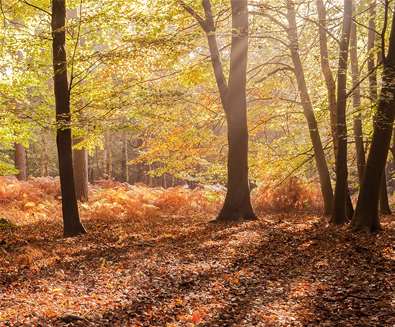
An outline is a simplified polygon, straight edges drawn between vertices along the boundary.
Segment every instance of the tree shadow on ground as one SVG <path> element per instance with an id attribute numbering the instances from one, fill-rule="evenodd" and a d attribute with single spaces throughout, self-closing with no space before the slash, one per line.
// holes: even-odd
<path id="1" fill-rule="evenodd" d="M 127 325 L 146 326 L 164 326 L 174 324 L 184 326 L 194 323 L 204 326 L 334 326 L 338 325 L 393 326 L 391 301 L 394 262 L 387 254 L 388 248 L 394 240 L 393 230 L 386 231 L 378 236 L 353 235 L 345 228 L 327 228 L 317 219 L 307 222 L 301 217 L 278 215 L 243 224 L 206 224 L 207 219 L 164 218 L 146 227 L 127 222 L 89 222 L 90 235 L 66 242 L 70 252 L 68 260 L 60 260 L 29 275 L 17 273 L 9 277 L 9 282 L 0 281 L 4 290 L 25 284 L 33 285 L 43 279 L 50 278 L 59 270 L 77 283 L 82 277 L 74 271 L 82 270 L 94 277 L 103 275 L 103 262 L 109 262 L 106 272 L 126 281 L 117 288 L 124 295 L 118 304 L 105 307 L 92 305 L 89 313 L 76 311 L 80 320 L 65 323 L 63 315 L 49 319 L 41 316 L 42 321 L 52 326 L 123 326 Z M 54 238 L 49 243 L 44 240 L 34 244 L 45 251 L 62 243 Z M 127 234 L 120 243 L 112 231 L 116 231 L 122 227 Z M 100 291 L 100 285 L 94 281 L 91 287 Z"/>

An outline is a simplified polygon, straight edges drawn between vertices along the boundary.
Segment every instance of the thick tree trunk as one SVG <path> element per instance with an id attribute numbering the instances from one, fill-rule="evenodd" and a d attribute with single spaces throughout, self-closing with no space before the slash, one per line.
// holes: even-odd
<path id="1" fill-rule="evenodd" d="M 18 170 L 18 174 L 16 175 L 17 179 L 21 181 L 25 181 L 27 178 L 27 164 L 26 151 L 23 145 L 18 143 L 15 143 L 14 147 L 15 147 L 14 160 L 15 168 Z"/>
<path id="2" fill-rule="evenodd" d="M 247 116 L 246 85 L 246 78 L 248 47 L 248 7 L 247 0 L 231 0 L 232 12 L 232 36 L 228 95 L 228 108 L 225 108 L 228 126 L 228 142 L 229 146 L 228 155 L 228 173 L 227 192 L 224 205 L 217 218 L 219 220 L 256 219 L 251 204 L 248 177 L 248 139 Z"/>
<path id="3" fill-rule="evenodd" d="M 368 56 L 367 65 L 369 73 L 369 94 L 372 106 L 372 110 L 376 110 L 377 102 L 377 93 L 378 82 L 377 84 L 376 62 L 375 58 L 377 58 L 377 62 L 381 62 L 381 52 L 376 53 L 376 49 L 375 42 L 377 38 L 376 31 L 376 0 L 372 0 L 370 4 L 369 11 L 369 21 L 368 42 L 367 46 Z M 387 189 L 386 181 L 385 172 L 384 173 L 383 180 L 380 187 L 380 195 L 379 204 L 380 212 L 384 214 L 391 214 L 391 210 L 389 205 Z"/>
<path id="4" fill-rule="evenodd" d="M 348 59 L 348 51 L 350 39 L 352 16 L 352 0 L 344 0 L 344 13 L 342 33 L 339 50 L 338 78 L 337 87 L 337 108 L 336 113 L 337 123 L 336 130 L 337 140 L 336 171 L 336 183 L 334 199 L 334 205 L 331 222 L 335 224 L 342 224 L 346 222 L 348 217 L 347 212 L 348 182 L 347 184 L 347 135 L 346 116 L 345 112 L 347 99 L 346 94 L 347 65 Z"/>
<path id="5" fill-rule="evenodd" d="M 310 97 L 308 91 L 303 68 L 299 53 L 299 46 L 296 19 L 296 15 L 293 1 L 287 1 L 287 16 L 289 27 L 288 32 L 288 36 L 290 43 L 290 48 L 294 69 L 296 79 L 304 113 L 306 119 L 308 124 L 311 141 L 312 142 L 315 159 L 320 181 L 321 191 L 324 203 L 324 213 L 328 215 L 332 212 L 333 194 L 329 172 L 319 132 Z"/>
<path id="6" fill-rule="evenodd" d="M 228 141 L 229 145 L 228 158 L 228 175 L 227 192 L 224 205 L 217 218 L 220 221 L 224 220 L 228 221 L 242 219 L 255 219 L 256 217 L 253 211 L 250 198 L 250 193 L 248 181 L 248 140 L 247 117 L 246 88 L 246 77 L 248 46 L 248 7 L 247 0 L 231 0 L 232 14 L 232 37 L 229 80 L 229 87 L 227 84 L 222 65 L 215 31 L 215 27 L 210 0 L 202 0 L 205 16 L 205 20 L 190 7 L 182 1 L 180 2 L 184 9 L 194 17 L 206 33 L 215 78 L 220 95 L 222 105 L 226 115 L 228 126 Z"/>
<path id="7" fill-rule="evenodd" d="M 352 97 L 353 103 L 354 116 L 353 119 L 353 126 L 355 142 L 359 183 L 363 182 L 362 181 L 365 164 L 365 152 L 363 140 L 362 115 L 361 117 L 361 94 L 359 80 L 360 77 L 358 60 L 357 43 L 357 30 L 356 23 L 352 21 L 352 26 L 350 42 L 350 52 L 351 68 L 352 76 L 353 98 Z"/>
<path id="8" fill-rule="evenodd" d="M 378 231 L 380 227 L 378 209 L 380 189 L 386 162 L 392 134 L 395 111 L 395 87 L 394 83 L 395 75 L 395 20 L 393 18 L 388 53 L 383 63 L 383 69 L 382 86 L 376 114 L 374 120 L 374 128 L 372 140 L 366 165 L 365 172 L 358 199 L 355 213 L 352 222 L 353 229 L 374 232 Z"/>
<path id="9" fill-rule="evenodd" d="M 73 149 L 73 160 L 74 176 L 75 190 L 77 199 L 83 202 L 88 201 L 88 154 L 87 150 L 83 148 L 84 149 Z M 76 145 L 82 141 L 81 137 L 73 140 L 74 145 Z"/>
<path id="10" fill-rule="evenodd" d="M 80 221 L 74 183 L 72 152 L 71 121 L 70 104 L 67 74 L 67 64 L 65 42 L 65 21 L 66 15 L 65 0 L 52 0 L 52 18 L 51 22 L 53 41 L 53 58 L 54 80 L 54 87 L 56 110 L 57 132 L 57 144 L 59 163 L 59 170 L 62 199 L 62 208 L 64 228 L 64 236 L 67 237 L 75 236 L 86 232 Z"/>

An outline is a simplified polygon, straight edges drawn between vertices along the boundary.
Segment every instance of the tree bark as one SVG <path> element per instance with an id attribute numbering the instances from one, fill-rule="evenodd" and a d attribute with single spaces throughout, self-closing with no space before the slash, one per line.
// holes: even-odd
<path id="1" fill-rule="evenodd" d="M 231 0 L 232 22 L 232 36 L 230 62 L 229 85 L 227 84 L 222 65 L 215 31 L 215 27 L 210 0 L 202 0 L 205 16 L 205 20 L 201 17 L 190 7 L 181 1 L 181 5 L 196 19 L 202 28 L 206 32 L 214 74 L 228 126 L 228 157 L 227 174 L 228 178 L 227 185 L 227 192 L 223 207 L 217 217 L 217 221 L 229 221 L 243 219 L 256 219 L 251 203 L 248 179 L 248 139 L 247 116 L 246 85 L 246 78 L 248 47 L 248 7 L 247 0 Z"/>
<path id="2" fill-rule="evenodd" d="M 358 60 L 357 43 L 357 27 L 355 22 L 352 22 L 352 27 L 350 41 L 350 55 L 352 78 L 353 96 L 352 100 L 353 104 L 354 115 L 353 120 L 353 125 L 357 162 L 357 166 L 359 182 L 360 184 L 362 181 L 365 164 L 365 152 L 363 140 L 363 132 L 361 110 L 361 95 L 359 79 L 360 77 Z"/>
<path id="3" fill-rule="evenodd" d="M 311 100 L 308 91 L 303 68 L 299 53 L 299 45 L 295 9 L 293 1 L 287 1 L 287 18 L 289 26 L 287 31 L 290 44 L 291 57 L 293 62 L 295 75 L 305 117 L 307 121 L 311 140 L 320 181 L 321 191 L 324 203 L 324 212 L 326 215 L 331 214 L 333 202 L 333 194 L 330 176 L 318 128 L 318 125 L 315 117 Z"/>
<path id="4" fill-rule="evenodd" d="M 52 15 L 51 24 L 53 40 L 52 44 L 53 52 L 54 88 L 56 110 L 57 132 L 57 144 L 59 163 L 59 170 L 62 199 L 62 208 L 64 228 L 64 236 L 67 237 L 75 236 L 86 232 L 80 221 L 74 183 L 72 152 L 71 121 L 69 88 L 67 74 L 67 63 L 65 43 L 65 21 L 66 15 L 65 0 L 52 0 Z"/>
<path id="5" fill-rule="evenodd" d="M 395 75 L 395 20 L 393 18 L 389 42 L 388 53 L 383 62 L 382 88 L 380 94 L 377 111 L 374 120 L 374 128 L 371 146 L 370 147 L 367 161 L 363 180 L 358 198 L 356 210 L 352 222 L 353 230 L 360 230 L 370 232 L 377 232 L 380 228 L 378 208 L 380 190 L 392 134 L 395 111 L 395 87 L 394 83 Z"/>
<path id="6" fill-rule="evenodd" d="M 232 36 L 230 66 L 229 80 L 227 120 L 228 126 L 228 142 L 229 146 L 228 155 L 228 174 L 227 193 L 224 205 L 218 216 L 217 220 L 230 219 L 252 219 L 256 218 L 251 205 L 248 177 L 248 139 L 247 116 L 246 87 L 246 78 L 248 47 L 248 9 L 247 0 L 231 0 L 232 12 Z"/>
<path id="7" fill-rule="evenodd" d="M 327 34 L 327 26 L 326 9 L 324 4 L 322 0 L 317 0 L 316 2 L 319 20 L 319 29 L 320 51 L 320 55 L 321 69 L 324 77 L 327 90 L 328 99 L 328 103 L 330 118 L 331 131 L 333 146 L 334 153 L 336 156 L 337 150 L 336 125 L 336 84 L 329 63 L 329 56 Z"/>
<path id="8" fill-rule="evenodd" d="M 43 133 L 41 137 L 42 146 L 43 146 L 42 152 L 40 156 L 40 175 L 43 176 L 48 176 L 49 174 L 49 162 L 48 149 L 47 136 L 48 138 L 47 132 L 43 130 L 42 133 Z"/>
<path id="9" fill-rule="evenodd" d="M 384 215 L 391 215 L 392 213 L 389 203 L 389 199 L 387 189 L 387 175 L 384 167 L 384 169 L 382 179 L 380 187 L 380 194 L 379 205 L 380 213 Z"/>
<path id="10" fill-rule="evenodd" d="M 104 162 L 105 178 L 107 179 L 111 179 L 112 177 L 112 156 L 111 139 L 111 135 L 109 131 L 106 131 L 104 135 L 104 152 L 103 150 L 104 158 Z"/>
<path id="11" fill-rule="evenodd" d="M 74 179 L 76 196 L 78 201 L 84 202 L 88 201 L 88 153 L 86 149 L 82 148 L 83 149 L 73 149 L 73 157 Z M 73 140 L 74 145 L 79 144 L 82 140 L 81 138 L 77 138 Z"/>
<path id="12" fill-rule="evenodd" d="M 334 224 L 344 224 L 347 220 L 347 198 L 348 194 L 347 171 L 347 135 L 346 116 L 345 112 L 347 99 L 346 94 L 347 65 L 348 59 L 348 51 L 350 39 L 352 16 L 352 0 L 344 0 L 344 11 L 342 33 L 339 50 L 339 55 L 337 91 L 337 104 L 336 113 L 337 123 L 336 130 L 337 140 L 336 171 L 336 182 L 334 200 L 334 206 L 331 221 Z"/>
<path id="13" fill-rule="evenodd" d="M 369 98 L 370 96 L 372 110 L 376 110 L 378 93 L 378 88 L 376 66 L 376 57 L 378 64 L 381 60 L 381 53 L 379 50 L 376 54 L 376 48 L 375 43 L 377 38 L 376 27 L 376 0 L 372 0 L 370 4 L 369 11 L 369 21 L 368 42 L 367 46 L 368 56 L 367 64 L 368 70 L 370 74 L 368 79 L 369 85 Z M 380 212 L 384 214 L 391 214 L 391 210 L 389 205 L 387 189 L 385 171 L 380 187 L 380 195 L 379 204 Z"/>
<path id="14" fill-rule="evenodd" d="M 124 133 L 122 133 L 122 151 L 121 166 L 121 170 L 122 180 L 125 182 L 129 182 L 129 171 L 128 160 L 129 162 L 128 155 L 128 142 L 127 135 L 124 131 Z"/>
<path id="15" fill-rule="evenodd" d="M 18 171 L 17 175 L 16 176 L 18 180 L 23 181 L 27 180 L 27 162 L 26 151 L 23 145 L 19 143 L 15 143 L 14 148 L 15 146 L 15 150 L 14 159 L 15 167 Z"/>

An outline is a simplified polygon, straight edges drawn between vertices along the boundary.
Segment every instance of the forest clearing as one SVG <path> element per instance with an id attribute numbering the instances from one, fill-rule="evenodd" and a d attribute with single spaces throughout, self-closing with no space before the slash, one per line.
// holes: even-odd
<path id="1" fill-rule="evenodd" d="M 395 0 L 0 0 L 0 326 L 148 326 L 182 327 L 326 326 L 395 327 L 395 28 Z"/>

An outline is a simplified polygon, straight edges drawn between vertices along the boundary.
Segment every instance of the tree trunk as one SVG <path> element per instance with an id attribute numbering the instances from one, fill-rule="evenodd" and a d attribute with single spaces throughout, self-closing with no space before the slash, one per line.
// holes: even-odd
<path id="1" fill-rule="evenodd" d="M 376 54 L 375 43 L 377 36 L 375 31 L 376 29 L 376 0 L 372 0 L 370 4 L 369 11 L 369 21 L 368 42 L 367 46 L 368 56 L 367 64 L 368 70 L 370 74 L 368 79 L 369 85 L 369 95 L 371 102 L 372 106 L 372 110 L 376 110 L 377 102 L 377 89 L 378 85 L 377 83 L 376 62 L 375 58 L 377 57 L 377 62 L 380 62 L 381 52 Z M 380 187 L 380 195 L 379 204 L 380 212 L 384 214 L 391 214 L 388 198 L 387 187 L 386 182 L 385 171 L 384 173 L 383 180 Z"/>
<path id="2" fill-rule="evenodd" d="M 385 169 L 384 167 L 384 169 L 381 183 L 380 190 L 380 196 L 379 203 L 380 213 L 384 215 L 391 215 L 392 213 L 389 203 L 389 199 L 387 189 L 387 175 Z"/>
<path id="3" fill-rule="evenodd" d="M 65 0 L 52 0 L 52 15 L 51 24 L 53 40 L 53 58 L 54 80 L 54 87 L 56 110 L 57 132 L 57 144 L 59 163 L 59 170 L 62 199 L 62 208 L 64 228 L 64 236 L 67 237 L 75 236 L 86 232 L 80 221 L 74 183 L 72 152 L 71 121 L 69 87 L 67 77 L 67 64 L 65 42 L 65 21 L 66 15 Z"/>
<path id="4" fill-rule="evenodd" d="M 107 179 L 111 179 L 112 177 L 112 157 L 111 140 L 111 136 L 110 132 L 106 131 L 104 135 L 104 142 L 103 161 L 105 174 L 105 178 Z"/>
<path id="5" fill-rule="evenodd" d="M 27 178 L 27 164 L 26 151 L 23 145 L 19 143 L 15 143 L 15 149 L 14 160 L 15 168 L 18 170 L 18 174 L 16 175 L 17 179 L 21 181 L 25 181 Z"/>
<path id="6" fill-rule="evenodd" d="M 293 1 L 287 1 L 287 18 L 289 26 L 288 32 L 288 36 L 290 43 L 290 47 L 291 55 L 294 66 L 294 70 L 300 96 L 305 117 L 307 121 L 311 140 L 313 147 L 317 169 L 319 174 L 320 183 L 324 204 L 324 213 L 327 215 L 332 212 L 333 198 L 333 192 L 328 168 L 318 128 L 318 125 L 314 113 L 313 108 L 306 84 L 303 68 L 299 53 L 299 45 L 295 10 Z"/>
<path id="7" fill-rule="evenodd" d="M 250 193 L 248 179 L 248 139 L 247 116 L 246 85 L 247 55 L 248 57 L 248 9 L 247 0 L 231 0 L 232 14 L 232 35 L 228 95 L 228 106 L 226 113 L 228 128 L 228 142 L 229 146 L 228 155 L 228 173 L 227 192 L 224 205 L 217 218 L 219 220 L 255 219 L 256 217 L 251 206 Z"/>
<path id="8" fill-rule="evenodd" d="M 393 82 L 395 77 L 395 18 L 392 21 L 391 33 L 389 41 L 389 48 L 388 53 L 383 63 L 383 69 L 382 86 L 376 114 L 374 120 L 374 128 L 372 140 L 366 165 L 365 172 L 358 199 L 355 213 L 352 222 L 353 229 L 371 232 L 377 232 L 380 228 L 378 208 L 380 190 L 392 134 L 395 111 L 395 86 Z"/>
<path id="9" fill-rule="evenodd" d="M 350 52 L 351 68 L 352 76 L 353 98 L 352 97 L 353 103 L 354 116 L 353 119 L 353 126 L 355 142 L 359 183 L 363 182 L 362 181 L 365 164 L 365 152 L 363 140 L 363 133 L 361 111 L 361 93 L 359 84 L 359 80 L 360 76 L 359 69 L 357 47 L 357 27 L 355 22 L 352 22 L 352 27 L 350 41 Z"/>
<path id="10" fill-rule="evenodd" d="M 337 123 L 336 130 L 337 140 L 336 171 L 336 182 L 334 200 L 334 206 L 331 221 L 334 224 L 344 224 L 347 220 L 347 199 L 348 195 L 347 170 L 347 137 L 346 114 L 345 115 L 347 101 L 346 92 L 347 67 L 348 57 L 348 51 L 350 39 L 352 16 L 352 0 L 344 0 L 344 12 L 342 34 L 340 42 L 339 53 L 337 92 L 337 107 L 336 113 Z"/>
<path id="11" fill-rule="evenodd" d="M 122 135 L 122 151 L 121 166 L 121 170 L 122 180 L 125 182 L 129 182 L 129 171 L 128 160 L 129 162 L 128 155 L 128 143 L 127 134 L 124 132 Z"/>
<path id="12" fill-rule="evenodd" d="M 332 71 L 329 64 L 329 56 L 327 36 L 327 26 L 326 9 L 324 4 L 322 0 L 317 0 L 316 2 L 319 20 L 319 28 L 320 50 L 321 69 L 324 76 L 326 86 L 327 90 L 328 100 L 328 104 L 330 117 L 331 131 L 333 146 L 335 156 L 337 152 L 336 127 L 336 86 L 335 81 L 333 77 Z"/>
<path id="13" fill-rule="evenodd" d="M 88 201 L 88 154 L 87 150 L 83 148 L 84 149 L 73 149 L 73 160 L 74 176 L 75 190 L 77 199 L 83 202 Z M 81 137 L 73 140 L 74 145 L 76 145 L 82 141 Z"/>
<path id="14" fill-rule="evenodd" d="M 248 46 L 248 7 L 247 0 L 231 0 L 232 14 L 232 37 L 229 79 L 229 87 L 227 84 L 223 70 L 216 35 L 210 0 L 202 0 L 205 16 L 205 20 L 190 7 L 181 1 L 181 6 L 195 18 L 206 33 L 209 47 L 212 66 L 222 105 L 226 115 L 228 127 L 228 164 L 227 169 L 228 173 L 227 192 L 223 207 L 216 220 L 227 221 L 242 219 L 256 219 L 252 208 L 248 180 L 248 140 L 247 117 L 246 88 L 246 77 Z"/>
<path id="15" fill-rule="evenodd" d="M 47 176 L 49 175 L 49 171 L 48 166 L 49 165 L 48 148 L 47 138 L 48 136 L 46 132 L 46 131 L 43 130 L 41 140 L 43 147 L 40 157 L 40 176 Z"/>

